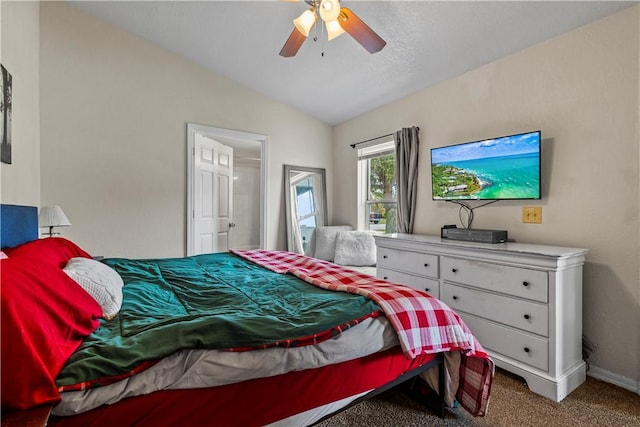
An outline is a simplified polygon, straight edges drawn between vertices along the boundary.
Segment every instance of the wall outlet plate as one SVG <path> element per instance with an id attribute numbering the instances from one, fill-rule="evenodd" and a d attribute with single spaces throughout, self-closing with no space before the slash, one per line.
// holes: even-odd
<path id="1" fill-rule="evenodd" d="M 542 223 L 542 207 L 523 207 L 522 216 L 522 223 L 535 223 L 539 224 Z"/>

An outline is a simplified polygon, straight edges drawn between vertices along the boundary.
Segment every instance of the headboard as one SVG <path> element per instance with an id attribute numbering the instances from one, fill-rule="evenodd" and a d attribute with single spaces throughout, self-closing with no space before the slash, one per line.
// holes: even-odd
<path id="1" fill-rule="evenodd" d="M 38 238 L 38 217 L 37 208 L 33 206 L 25 206 L 2 204 L 0 207 L 0 248 L 10 247 L 14 247 L 26 242 L 34 240 Z"/>

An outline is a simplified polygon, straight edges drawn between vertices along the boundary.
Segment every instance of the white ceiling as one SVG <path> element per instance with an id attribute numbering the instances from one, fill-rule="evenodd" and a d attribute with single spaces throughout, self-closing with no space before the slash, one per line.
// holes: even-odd
<path id="1" fill-rule="evenodd" d="M 272 1 L 72 1 L 80 8 L 229 78 L 331 125 L 336 125 L 387 103 L 448 79 L 638 3 L 605 1 L 377 1 L 342 0 L 342 6 L 348 7 L 388 43 L 381 52 L 371 55 L 346 33 L 330 42 L 307 39 L 295 57 L 283 59 L 278 53 L 292 30 L 292 21 L 308 7 L 303 1 Z"/>

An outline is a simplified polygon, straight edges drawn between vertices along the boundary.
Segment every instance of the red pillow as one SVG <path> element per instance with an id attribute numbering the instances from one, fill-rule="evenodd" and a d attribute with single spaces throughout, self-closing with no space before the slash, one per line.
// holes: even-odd
<path id="1" fill-rule="evenodd" d="M 13 248 L 5 248 L 4 250 L 8 257 L 28 257 L 40 261 L 50 263 L 60 268 L 64 268 L 68 260 L 74 257 L 80 257 L 91 258 L 91 255 L 86 252 L 74 243 L 64 238 L 58 237 L 52 237 L 48 238 L 40 239 L 28 242 Z"/>
<path id="2" fill-rule="evenodd" d="M 55 404 L 61 400 L 55 384 L 55 378 L 68 358 L 77 348 L 85 337 L 98 327 L 102 309 L 95 300 L 59 268 L 48 263 L 40 263 L 29 257 L 19 258 L 12 257 L 0 261 L 1 305 L 1 391 L 2 409 L 21 410 L 46 403 Z"/>

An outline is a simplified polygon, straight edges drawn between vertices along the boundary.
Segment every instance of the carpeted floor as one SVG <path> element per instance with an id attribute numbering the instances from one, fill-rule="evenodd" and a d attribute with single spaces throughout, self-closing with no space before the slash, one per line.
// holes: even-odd
<path id="1" fill-rule="evenodd" d="M 321 427 L 348 426 L 353 427 L 472 426 L 506 426 L 510 427 L 543 426 L 548 427 L 559 426 L 602 427 L 606 426 L 619 427 L 640 427 L 640 395 L 607 383 L 587 377 L 587 381 L 561 402 L 557 403 L 530 392 L 522 379 L 498 368 L 494 378 L 488 415 L 481 418 L 472 418 L 463 408 L 449 409 L 444 420 L 426 411 L 424 407 L 397 389 L 393 389 L 347 410 L 317 425 Z"/>

